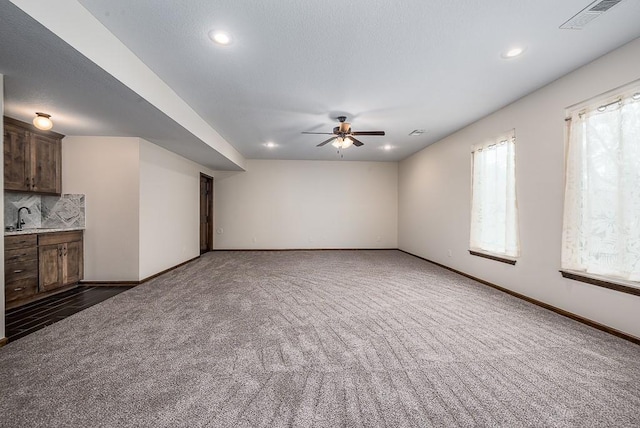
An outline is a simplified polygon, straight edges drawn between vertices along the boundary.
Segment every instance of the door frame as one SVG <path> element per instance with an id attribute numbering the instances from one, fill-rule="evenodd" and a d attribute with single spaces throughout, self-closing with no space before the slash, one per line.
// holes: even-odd
<path id="1" fill-rule="evenodd" d="M 213 234 L 214 226 L 213 203 L 213 193 L 214 189 L 213 184 L 213 177 L 203 173 L 200 173 L 199 187 L 200 193 L 199 219 L 200 229 L 200 254 L 213 250 Z M 207 187 L 204 200 L 208 213 L 206 222 L 202 222 L 202 202 L 203 204 L 202 192 L 203 183 Z M 206 236 L 206 241 L 203 246 L 203 236 Z"/>

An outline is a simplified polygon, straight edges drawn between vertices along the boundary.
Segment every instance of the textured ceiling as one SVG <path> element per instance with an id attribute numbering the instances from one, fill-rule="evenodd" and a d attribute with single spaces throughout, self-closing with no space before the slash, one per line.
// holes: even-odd
<path id="1" fill-rule="evenodd" d="M 623 44 L 640 36 L 640 0 L 625 0 L 581 30 L 559 30 L 561 24 L 592 2 L 588 0 L 486 1 L 452 0 L 446 2 L 369 0 L 279 1 L 232 0 L 175 2 L 146 0 L 79 0 L 100 21 L 246 158 L 311 159 L 337 159 L 333 147 L 315 148 L 324 136 L 302 135 L 302 131 L 329 132 L 335 125 L 335 116 L 347 115 L 354 130 L 386 130 L 386 137 L 361 137 L 366 146 L 344 150 L 345 160 L 399 160 Z M 206 36 L 211 29 L 226 29 L 235 39 L 230 47 L 215 46 Z M 526 45 L 526 51 L 519 59 L 503 60 L 500 53 L 515 45 Z M 131 132 L 125 119 L 108 124 L 124 135 Z M 407 136 L 414 129 L 428 130 L 420 137 Z M 100 100 L 118 109 L 116 100 Z M 263 145 L 268 141 L 278 144 L 272 150 Z M 387 144 L 394 147 L 389 152 L 381 149 Z"/>

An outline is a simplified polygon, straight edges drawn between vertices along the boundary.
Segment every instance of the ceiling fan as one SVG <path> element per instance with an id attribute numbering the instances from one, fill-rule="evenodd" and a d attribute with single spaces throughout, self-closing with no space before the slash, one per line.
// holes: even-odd
<path id="1" fill-rule="evenodd" d="M 351 130 L 351 124 L 346 121 L 346 116 L 340 116 L 336 118 L 340 122 L 340 126 L 335 126 L 332 133 L 312 132 L 301 132 L 304 134 L 332 135 L 332 137 L 318 144 L 317 147 L 321 147 L 331 142 L 333 146 L 339 149 L 345 149 L 351 146 L 352 144 L 358 148 L 364 144 L 353 136 L 385 136 L 385 131 L 359 131 L 355 132 Z"/>

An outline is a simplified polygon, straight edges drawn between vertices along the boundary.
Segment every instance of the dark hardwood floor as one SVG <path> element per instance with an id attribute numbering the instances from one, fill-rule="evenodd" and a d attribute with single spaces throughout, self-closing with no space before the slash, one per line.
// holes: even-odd
<path id="1" fill-rule="evenodd" d="M 107 286 L 92 287 L 88 286 L 80 286 L 74 289 L 16 308 L 8 310 L 5 315 L 6 327 L 6 336 L 9 342 L 14 341 L 38 330 L 54 323 L 127 290 L 132 287 L 120 286 L 115 287 Z"/>

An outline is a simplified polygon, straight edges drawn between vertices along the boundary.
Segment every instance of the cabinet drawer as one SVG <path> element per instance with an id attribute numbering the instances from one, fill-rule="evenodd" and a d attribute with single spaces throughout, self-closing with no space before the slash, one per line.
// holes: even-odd
<path id="1" fill-rule="evenodd" d="M 6 263 L 5 266 L 5 283 L 28 278 L 38 278 L 38 264 L 36 259 L 32 260 L 20 262 Z"/>
<path id="2" fill-rule="evenodd" d="M 26 298 L 36 294 L 38 291 L 38 283 L 37 278 L 28 278 L 15 281 L 5 283 L 5 302 L 8 303 Z"/>
<path id="3" fill-rule="evenodd" d="M 37 234 L 28 234 L 24 235 L 5 236 L 5 250 L 10 250 L 20 248 L 31 247 L 35 247 L 37 244 Z"/>
<path id="4" fill-rule="evenodd" d="M 32 247 L 30 248 L 23 248 L 5 251 L 5 263 L 11 263 L 20 262 L 33 261 L 37 260 L 37 247 Z"/>
<path id="5" fill-rule="evenodd" d="M 72 231 L 68 232 L 55 232 L 43 234 L 38 235 L 38 245 L 48 245 L 66 243 L 71 242 L 78 241 L 82 240 L 83 232 L 81 231 Z"/>

